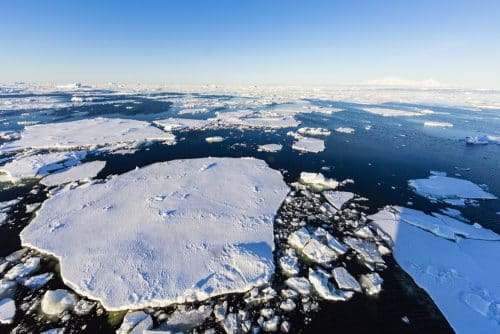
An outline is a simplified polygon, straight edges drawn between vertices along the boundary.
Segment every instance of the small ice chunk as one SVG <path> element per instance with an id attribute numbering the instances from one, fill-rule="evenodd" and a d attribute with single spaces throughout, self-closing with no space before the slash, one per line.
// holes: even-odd
<path id="1" fill-rule="evenodd" d="M 215 143 L 222 142 L 224 139 L 224 137 L 218 136 L 215 136 L 211 137 L 207 137 L 205 138 L 206 142 L 211 143 Z"/>
<path id="2" fill-rule="evenodd" d="M 221 321 L 225 319 L 227 311 L 227 301 L 224 301 L 223 303 L 215 305 L 214 307 L 214 311 L 213 312 L 215 317 L 217 321 Z"/>
<path id="3" fill-rule="evenodd" d="M 340 191 L 324 191 L 322 193 L 326 200 L 337 209 L 340 210 L 343 206 L 346 203 L 354 198 L 354 194 L 350 192 Z"/>
<path id="4" fill-rule="evenodd" d="M 227 334 L 237 334 L 240 332 L 239 328 L 239 324 L 240 322 L 237 314 L 235 313 L 229 313 L 222 323 L 221 325 Z"/>
<path id="5" fill-rule="evenodd" d="M 337 267 L 333 269 L 332 273 L 337 285 L 340 289 L 347 290 L 351 290 L 359 292 L 361 292 L 361 287 L 354 277 L 343 267 Z"/>
<path id="6" fill-rule="evenodd" d="M 88 300 L 80 299 L 76 304 L 73 310 L 74 313 L 81 316 L 83 315 L 87 315 L 96 307 L 96 303 L 94 302 L 86 301 Z"/>
<path id="7" fill-rule="evenodd" d="M 312 270 L 314 269 L 309 268 L 309 280 L 317 294 L 323 299 L 330 301 L 345 301 L 349 299 L 353 296 L 353 292 L 347 291 L 337 290 L 329 281 L 329 276 L 326 272 L 321 269 Z"/>
<path id="8" fill-rule="evenodd" d="M 302 250 L 302 254 L 309 260 L 315 263 L 320 264 L 325 264 L 331 262 L 335 260 L 337 256 L 336 252 L 327 246 L 315 239 L 311 239 L 305 246 Z"/>
<path id="9" fill-rule="evenodd" d="M 354 233 L 357 236 L 361 238 L 368 239 L 375 237 L 373 233 L 368 226 L 364 226 L 355 230 Z"/>
<path id="10" fill-rule="evenodd" d="M 158 329 L 174 332 L 174 333 L 181 332 L 187 332 L 203 324 L 204 321 L 211 315 L 212 311 L 212 307 L 203 305 L 195 309 L 188 311 L 182 310 L 178 310 L 173 313 L 166 322 L 161 325 Z"/>
<path id="11" fill-rule="evenodd" d="M 116 332 L 116 334 L 143 334 L 144 330 L 152 329 L 153 323 L 151 316 L 142 311 L 134 311 L 132 312 L 128 312 L 125 316 L 123 321 L 120 327 Z"/>
<path id="12" fill-rule="evenodd" d="M 364 241 L 350 237 L 345 237 L 344 242 L 356 251 L 367 264 L 385 264 L 383 259 L 378 251 L 378 247 L 375 243 Z"/>
<path id="13" fill-rule="evenodd" d="M 11 298 L 15 297 L 14 296 L 16 291 L 17 285 L 16 281 L 6 280 L 2 279 L 1 281 L 0 279 L 0 299 Z"/>
<path id="14" fill-rule="evenodd" d="M 37 270 L 38 270 L 40 263 L 40 258 L 36 257 L 32 257 L 27 260 L 23 263 L 18 264 L 12 268 L 5 274 L 4 278 L 9 280 L 21 278 L 25 277 L 30 275 Z"/>
<path id="15" fill-rule="evenodd" d="M 349 248 L 349 247 L 342 243 L 336 238 L 330 234 L 328 233 L 327 232 L 326 237 L 327 245 L 336 252 L 338 253 L 336 254 L 342 255 L 346 253 Z"/>
<path id="16" fill-rule="evenodd" d="M 495 144 L 500 144 L 500 136 L 482 135 L 478 136 L 468 136 L 465 138 L 466 144 L 471 145 L 485 145 L 490 143 Z"/>
<path id="17" fill-rule="evenodd" d="M 375 273 L 372 273 L 361 275 L 360 279 L 360 283 L 363 289 L 367 295 L 374 295 L 379 294 L 382 288 L 383 280 L 378 273 L 374 272 Z"/>
<path id="18" fill-rule="evenodd" d="M 290 312 L 294 310 L 296 307 L 296 306 L 295 302 L 291 299 L 286 299 L 285 301 L 281 302 L 280 306 L 280 310 L 281 309 L 286 312 Z"/>
<path id="19" fill-rule="evenodd" d="M 281 151 L 283 146 L 280 144 L 266 144 L 262 145 L 259 145 L 258 147 L 258 151 L 264 152 L 268 152 L 273 153 Z"/>
<path id="20" fill-rule="evenodd" d="M 311 285 L 307 279 L 303 277 L 291 277 L 286 280 L 285 283 L 287 286 L 296 291 L 300 294 L 303 295 L 309 295 L 311 290 Z"/>
<path id="21" fill-rule="evenodd" d="M 13 321 L 15 316 L 16 310 L 15 302 L 13 299 L 9 298 L 5 298 L 5 299 L 0 300 L 0 324 L 11 324 Z"/>
<path id="22" fill-rule="evenodd" d="M 332 179 L 326 179 L 322 173 L 301 172 L 299 181 L 304 184 L 312 186 L 312 187 L 320 190 L 325 189 L 334 189 L 338 186 L 338 182 Z"/>
<path id="23" fill-rule="evenodd" d="M 374 108 L 364 108 L 363 110 L 370 113 L 375 114 L 386 117 L 394 117 L 407 116 L 405 117 L 414 116 L 421 116 L 426 114 L 427 113 L 423 111 L 417 112 L 419 111 L 412 111 L 396 109 L 388 108 L 372 107 Z"/>
<path id="24" fill-rule="evenodd" d="M 38 275 L 25 279 L 20 279 L 21 284 L 30 289 L 34 291 L 39 289 L 49 282 L 53 277 L 53 273 L 44 273 L 39 275 Z"/>
<path id="25" fill-rule="evenodd" d="M 424 124 L 425 127 L 436 127 L 449 128 L 453 127 L 453 124 L 448 122 L 430 121 L 425 121 Z"/>
<path id="26" fill-rule="evenodd" d="M 298 230 L 292 233 L 288 238 L 288 244 L 292 247 L 298 250 L 302 250 L 307 243 L 311 240 L 311 237 L 309 233 L 306 228 L 303 227 Z"/>
<path id="27" fill-rule="evenodd" d="M 262 328 L 265 332 L 277 332 L 280 319 L 280 317 L 279 316 L 275 316 L 270 319 L 264 322 Z"/>
<path id="28" fill-rule="evenodd" d="M 348 127 L 339 127 L 335 129 L 336 132 L 348 134 L 352 134 L 356 131 L 352 128 Z"/>
<path id="29" fill-rule="evenodd" d="M 329 136 L 331 132 L 328 129 L 322 128 L 302 127 L 297 130 L 298 133 L 302 135 L 321 136 Z"/>
<path id="30" fill-rule="evenodd" d="M 68 291 L 63 289 L 59 289 L 55 290 L 48 290 L 44 295 L 41 302 L 41 308 L 44 313 L 50 315 L 58 315 L 63 312 L 67 310 L 72 310 L 76 303 L 76 299 L 74 295 Z"/>
<path id="31" fill-rule="evenodd" d="M 279 259 L 279 264 L 281 269 L 285 275 L 290 276 L 298 275 L 299 271 L 298 259 L 296 256 L 292 255 L 288 254 L 290 255 L 286 255 Z"/>

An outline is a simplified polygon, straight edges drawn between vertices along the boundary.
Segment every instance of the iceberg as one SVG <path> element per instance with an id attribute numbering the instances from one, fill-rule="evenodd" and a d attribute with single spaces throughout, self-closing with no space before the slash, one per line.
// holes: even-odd
<path id="1" fill-rule="evenodd" d="M 60 260 L 62 280 L 77 293 L 99 301 L 108 310 L 137 309 L 152 306 L 161 306 L 189 301 L 203 300 L 217 295 L 245 291 L 268 282 L 274 270 L 273 257 L 274 241 L 273 218 L 289 190 L 279 171 L 270 169 L 264 161 L 251 158 L 204 158 L 158 163 L 117 176 L 103 183 L 97 183 L 57 193 L 44 202 L 33 221 L 20 234 L 24 245 L 55 256 Z"/>

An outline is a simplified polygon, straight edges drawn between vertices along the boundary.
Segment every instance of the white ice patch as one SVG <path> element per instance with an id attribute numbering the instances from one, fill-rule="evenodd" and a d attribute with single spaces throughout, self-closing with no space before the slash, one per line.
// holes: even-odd
<path id="1" fill-rule="evenodd" d="M 332 133 L 327 129 L 323 128 L 316 128 L 306 127 L 302 127 L 297 130 L 298 133 L 302 135 L 319 136 L 328 136 Z"/>
<path id="2" fill-rule="evenodd" d="M 17 182 L 23 179 L 30 178 L 36 178 L 45 176 L 53 171 L 76 165 L 86 156 L 85 152 L 77 152 L 57 152 L 25 156 L 21 156 L 6 164 L 0 167 L 0 182 Z"/>
<path id="3" fill-rule="evenodd" d="M 305 137 L 301 137 L 292 145 L 292 149 L 304 152 L 318 153 L 324 151 L 325 148 L 324 141 L 320 139 Z"/>
<path id="4" fill-rule="evenodd" d="M 449 128 L 453 127 L 453 124 L 448 122 L 429 121 L 428 121 L 425 121 L 424 124 L 425 127 L 444 127 Z"/>
<path id="5" fill-rule="evenodd" d="M 206 158 L 158 163 L 120 175 L 104 183 L 57 193 L 42 204 L 35 218 L 21 233 L 22 244 L 54 255 L 60 259 L 62 277 L 65 283 L 79 293 L 100 301 L 108 310 L 115 310 L 165 305 L 205 299 L 216 295 L 234 292 L 243 292 L 268 281 L 273 271 L 273 218 L 289 190 L 280 173 L 269 168 L 265 162 L 256 159 Z"/>
<path id="6" fill-rule="evenodd" d="M 80 165 L 61 172 L 51 174 L 42 179 L 40 183 L 46 186 L 54 186 L 76 181 L 87 180 L 93 178 L 105 167 L 106 161 L 93 161 L 86 163 Z"/>
<path id="7" fill-rule="evenodd" d="M 339 127 L 335 129 L 336 132 L 348 134 L 353 134 L 355 131 L 355 129 L 348 127 Z"/>
<path id="8" fill-rule="evenodd" d="M 343 267 L 335 267 L 332 272 L 337 285 L 340 289 L 347 290 L 351 290 L 359 292 L 361 292 L 361 287 L 354 277 Z"/>
<path id="9" fill-rule="evenodd" d="M 212 137 L 206 137 L 205 140 L 207 143 L 218 143 L 224 141 L 225 138 L 220 136 L 214 136 Z"/>
<path id="10" fill-rule="evenodd" d="M 346 203 L 354 198 L 354 194 L 350 192 L 340 191 L 324 191 L 322 194 L 328 202 L 338 210 L 340 210 L 343 206 Z"/>
<path id="11" fill-rule="evenodd" d="M 470 181 L 466 180 L 449 177 L 441 175 L 431 175 L 426 179 L 417 179 L 408 181 L 409 186 L 418 194 L 433 200 L 447 201 L 452 200 L 484 199 L 497 199 L 497 197 L 485 191 L 480 187 Z"/>
<path id="12" fill-rule="evenodd" d="M 58 149 L 63 150 L 88 147 L 99 147 L 122 143 L 135 143 L 147 141 L 163 141 L 171 144 L 175 143 L 175 137 L 172 133 L 167 133 L 157 128 L 146 122 L 128 119 L 96 118 L 60 123 L 40 124 L 27 127 L 22 133 L 21 139 L 3 144 L 0 148 L 1 151 L 5 152 L 31 149 Z"/>
<path id="13" fill-rule="evenodd" d="M 299 181 L 304 184 L 312 186 L 312 187 L 320 190 L 325 189 L 335 189 L 339 184 L 338 182 L 332 179 L 327 178 L 323 177 L 325 176 L 321 173 L 301 172 Z"/>
<path id="14" fill-rule="evenodd" d="M 7 298 L 5 299 L 0 300 L 0 324 L 11 324 L 13 321 L 15 316 L 16 310 L 15 302 L 12 298 Z"/>
<path id="15" fill-rule="evenodd" d="M 369 217 L 389 240 L 396 260 L 399 264 L 413 279 L 419 286 L 426 290 L 447 319 L 455 331 L 459 333 L 497 333 L 500 327 L 499 323 L 500 287 L 498 283 L 500 256 L 500 242 L 463 238 L 458 241 L 451 241 L 407 222 L 400 217 L 406 212 L 413 213 L 405 208 L 400 208 L 394 213 L 386 208 L 380 212 Z"/>
<path id="16" fill-rule="evenodd" d="M 198 130 L 205 129 L 209 127 L 214 125 L 214 123 L 210 121 L 206 120 L 195 119 L 175 118 L 169 118 L 167 119 L 154 121 L 153 123 L 161 127 L 166 131 L 191 130 Z"/>
<path id="17" fill-rule="evenodd" d="M 273 153 L 281 151 L 283 146 L 280 144 L 266 144 L 262 145 L 259 145 L 258 147 L 258 151 L 264 152 L 268 152 Z"/>

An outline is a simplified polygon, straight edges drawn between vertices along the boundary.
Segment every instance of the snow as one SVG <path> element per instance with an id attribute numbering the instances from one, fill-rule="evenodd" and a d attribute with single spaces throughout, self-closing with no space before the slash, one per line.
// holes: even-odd
<path id="1" fill-rule="evenodd" d="M 207 137 L 205 138 L 206 142 L 211 143 L 216 143 L 221 142 L 225 139 L 223 137 L 219 136 L 215 136 L 211 137 Z"/>
<path id="2" fill-rule="evenodd" d="M 269 152 L 273 153 L 281 151 L 283 146 L 280 144 L 266 144 L 262 145 L 259 145 L 258 147 L 258 151 L 265 152 Z"/>
<path id="3" fill-rule="evenodd" d="M 499 318 L 500 286 L 498 285 L 499 267 L 495 265 L 500 262 L 500 242 L 463 238 L 456 240 L 449 240 L 400 219 L 401 212 L 407 212 L 407 208 L 399 208 L 394 214 L 386 208 L 376 214 L 369 217 L 388 240 L 396 260 L 401 267 L 412 277 L 415 282 L 429 294 L 455 331 L 459 333 L 498 333 L 499 327 Z"/>
<path id="4" fill-rule="evenodd" d="M 334 189 L 338 186 L 338 182 L 332 179 L 326 179 L 322 173 L 301 172 L 300 177 L 300 182 L 304 184 L 312 186 L 313 188 L 322 190 L 325 189 Z"/>
<path id="5" fill-rule="evenodd" d="M 352 134 L 356 131 L 352 128 L 348 127 L 339 127 L 335 129 L 336 132 L 348 134 Z"/>
<path id="6" fill-rule="evenodd" d="M 170 118 L 162 120 L 157 120 L 152 123 L 162 128 L 166 131 L 191 130 L 199 130 L 207 128 L 213 125 L 214 123 L 210 121 L 206 120 L 195 119 L 177 118 Z"/>
<path id="7" fill-rule="evenodd" d="M 450 128 L 453 127 L 453 124 L 448 122 L 429 121 L 428 121 L 425 121 L 424 124 L 425 127 L 446 127 Z"/>
<path id="8" fill-rule="evenodd" d="M 107 310 L 130 309 L 199 300 L 226 293 L 243 292 L 267 282 L 274 269 L 272 252 L 274 247 L 273 222 L 275 214 L 289 190 L 280 173 L 271 169 L 261 160 L 250 158 L 206 158 L 202 159 L 178 160 L 155 164 L 120 175 L 105 182 L 58 193 L 44 202 L 33 221 L 21 232 L 22 244 L 53 255 L 60 260 L 62 277 L 65 283 L 78 293 L 100 301 Z"/>
<path id="9" fill-rule="evenodd" d="M 41 308 L 42 312 L 48 315 L 58 315 L 67 310 L 72 310 L 76 303 L 76 299 L 74 295 L 68 291 L 63 289 L 58 289 L 56 290 L 48 290 L 44 295 L 41 302 Z"/>
<path id="10" fill-rule="evenodd" d="M 343 206 L 346 203 L 354 198 L 354 194 L 350 192 L 340 191 L 324 191 L 322 193 L 326 200 L 333 206 L 338 210 L 340 210 Z"/>
<path id="11" fill-rule="evenodd" d="M 302 135 L 319 136 L 329 136 L 331 133 L 328 129 L 320 128 L 302 127 L 297 130 L 298 133 Z"/>
<path id="12" fill-rule="evenodd" d="M 359 292 L 361 292 L 361 288 L 359 284 L 353 276 L 343 267 L 337 267 L 333 269 L 332 273 L 337 285 L 340 289 L 347 290 L 351 290 Z"/>
<path id="13" fill-rule="evenodd" d="M 12 298 L 7 298 L 5 299 L 0 300 L 0 324 L 11 324 L 13 321 L 15 316 L 16 310 L 15 302 Z"/>
<path id="14" fill-rule="evenodd" d="M 427 114 L 426 112 L 409 111 L 405 110 L 401 110 L 386 108 L 364 108 L 363 110 L 370 113 L 386 117 L 390 117 L 409 116 L 421 116 Z"/>
<path id="15" fill-rule="evenodd" d="M 329 281 L 329 276 L 324 270 L 320 269 L 312 270 L 314 269 L 309 268 L 309 280 L 313 287 L 316 292 L 322 299 L 330 301 L 345 301 L 349 299 L 353 296 L 353 292 L 347 291 L 337 290 Z"/>
<path id="16" fill-rule="evenodd" d="M 26 127 L 21 134 L 21 139 L 3 144 L 0 148 L 0 151 L 6 152 L 30 149 L 53 149 L 66 150 L 78 148 L 99 147 L 124 143 L 140 143 L 146 141 L 163 141 L 171 144 L 175 143 L 175 137 L 172 133 L 167 133 L 157 128 L 146 122 L 128 119 L 96 118 L 60 123 L 40 124 Z"/>
<path id="17" fill-rule="evenodd" d="M 292 148 L 299 151 L 306 152 L 318 153 L 323 151 L 325 148 L 324 141 L 320 139 L 305 137 L 300 137 L 292 146 Z"/>
<path id="18" fill-rule="evenodd" d="M 431 199 L 444 201 L 455 200 L 480 199 L 496 199 L 497 197 L 485 191 L 480 187 L 470 181 L 441 175 L 431 175 L 426 179 L 420 179 L 410 180 L 408 183 L 411 188 L 418 194 L 424 197 Z"/>
<path id="19" fill-rule="evenodd" d="M 61 172 L 53 173 L 49 175 L 42 179 L 40 183 L 44 185 L 49 187 L 63 184 L 76 181 L 87 180 L 93 178 L 105 167 L 106 161 L 93 161 L 86 163 L 80 165 Z"/>
<path id="20" fill-rule="evenodd" d="M 30 178 L 42 177 L 53 171 L 78 164 L 80 160 L 86 156 L 85 152 L 77 151 L 79 152 L 56 152 L 44 154 L 39 154 L 19 157 L 8 163 L 0 167 L 0 181 L 5 182 L 17 182 L 23 179 Z"/>

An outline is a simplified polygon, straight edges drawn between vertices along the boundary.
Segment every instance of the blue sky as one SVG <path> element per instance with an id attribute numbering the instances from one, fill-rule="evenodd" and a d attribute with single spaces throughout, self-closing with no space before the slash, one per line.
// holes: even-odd
<path id="1" fill-rule="evenodd" d="M 473 87 L 500 88 L 500 0 L 448 0 L 321 1 L 267 0 L 144 1 L 86 0 L 57 1 L 17 0 L 0 2 L 0 81 L 101 82 L 132 82 L 182 84 L 267 84 L 314 85 L 358 83 L 389 77 L 411 80 L 434 79 L 444 83 Z"/>

